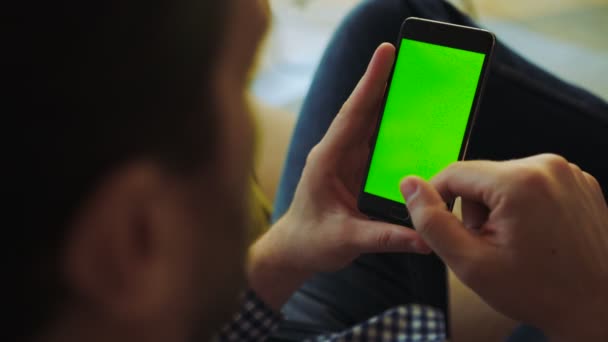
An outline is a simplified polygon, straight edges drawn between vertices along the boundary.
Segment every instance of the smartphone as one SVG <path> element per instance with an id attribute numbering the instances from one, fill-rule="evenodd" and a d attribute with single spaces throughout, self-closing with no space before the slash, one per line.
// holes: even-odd
<path id="1" fill-rule="evenodd" d="M 384 100 L 372 144 L 366 172 L 358 199 L 358 207 L 361 212 L 373 218 L 412 227 L 406 204 L 399 189 L 399 183 L 407 175 L 417 175 L 428 180 L 451 163 L 465 158 L 469 138 L 474 122 L 495 42 L 495 36 L 486 30 L 417 18 L 409 18 L 404 21 L 401 29 L 394 66 L 386 88 Z M 450 210 L 453 203 L 448 203 Z"/>

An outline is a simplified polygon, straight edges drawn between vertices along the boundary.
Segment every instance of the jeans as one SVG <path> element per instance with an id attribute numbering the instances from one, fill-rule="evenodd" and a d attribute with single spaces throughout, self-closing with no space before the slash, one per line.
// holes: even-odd
<path id="1" fill-rule="evenodd" d="M 519 56 L 503 44 L 499 36 L 475 127 L 471 135 L 467 159 L 505 160 L 549 152 L 560 154 L 595 176 L 603 187 L 606 196 L 608 187 L 608 160 L 603 161 L 601 154 L 608 150 L 608 104 L 587 92 L 556 78 Z M 471 26 L 476 26 L 470 19 L 442 0 L 370 0 L 362 3 L 345 19 L 333 37 L 321 61 L 300 113 L 289 149 L 274 208 L 273 221 L 283 215 L 289 207 L 308 154 L 312 147 L 320 141 L 330 124 L 364 72 L 375 49 L 382 42 L 396 42 L 403 19 L 413 16 Z M 435 255 L 425 256 L 406 254 L 369 254 L 360 257 L 343 270 L 333 273 L 319 274 L 304 284 L 284 306 L 283 312 L 291 322 L 298 322 L 308 326 L 299 337 L 314 333 L 343 330 L 396 305 L 407 303 L 419 303 L 437 307 L 448 313 L 446 267 Z M 526 326 L 517 336 L 519 341 L 539 333 Z"/>

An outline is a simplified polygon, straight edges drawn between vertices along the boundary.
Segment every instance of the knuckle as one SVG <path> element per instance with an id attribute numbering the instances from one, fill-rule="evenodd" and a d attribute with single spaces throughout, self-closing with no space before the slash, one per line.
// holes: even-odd
<path id="1" fill-rule="evenodd" d="M 601 186 L 598 180 L 592 175 L 587 172 L 583 171 L 583 175 L 594 189 L 600 191 L 601 193 Z"/>
<path id="2" fill-rule="evenodd" d="M 317 144 L 311 149 L 306 158 L 306 163 L 307 165 L 314 161 L 317 157 L 319 153 L 319 144 Z"/>
<path id="3" fill-rule="evenodd" d="M 377 237 L 377 244 L 380 249 L 386 248 L 390 246 L 393 234 L 391 230 L 386 230 L 381 232 L 380 232 Z"/>
<path id="4" fill-rule="evenodd" d="M 575 173 L 580 173 L 578 174 L 582 173 L 582 172 L 581 168 L 577 165 L 573 163 L 569 163 L 570 169 Z"/>
<path id="5" fill-rule="evenodd" d="M 538 191 L 546 191 L 550 189 L 551 185 L 550 174 L 543 170 L 543 168 L 528 167 L 520 170 L 516 173 L 514 183 L 517 184 L 519 189 L 526 189 Z"/>
<path id="6" fill-rule="evenodd" d="M 547 169 L 551 172 L 558 175 L 563 175 L 572 171 L 571 166 L 569 162 L 563 157 L 559 155 L 555 154 L 544 154 L 544 164 Z"/>

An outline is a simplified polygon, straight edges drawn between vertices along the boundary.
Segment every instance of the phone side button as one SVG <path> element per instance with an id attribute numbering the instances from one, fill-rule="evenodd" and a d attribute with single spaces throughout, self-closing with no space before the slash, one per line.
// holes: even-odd
<path id="1" fill-rule="evenodd" d="M 409 214 L 408 210 L 404 207 L 400 206 L 395 206 L 397 207 L 391 207 L 390 214 L 390 216 L 396 219 L 402 220 L 406 220 L 409 218 Z"/>

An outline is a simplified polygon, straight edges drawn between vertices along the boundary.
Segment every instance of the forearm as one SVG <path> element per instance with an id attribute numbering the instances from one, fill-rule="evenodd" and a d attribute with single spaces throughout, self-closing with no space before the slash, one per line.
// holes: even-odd
<path id="1" fill-rule="evenodd" d="M 293 293 L 312 275 L 311 272 L 297 266 L 293 256 L 297 256 L 297 251 L 290 250 L 286 250 L 287 243 L 283 240 L 290 238 L 284 236 L 282 226 L 290 224 L 287 219 L 284 218 L 279 221 L 250 248 L 247 269 L 247 275 L 250 286 L 270 307 L 278 312 L 282 306 Z"/>

